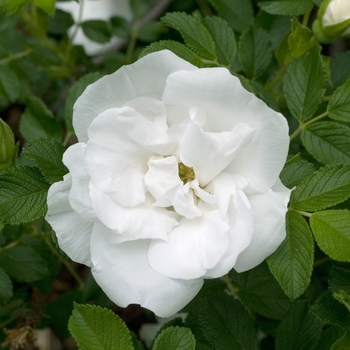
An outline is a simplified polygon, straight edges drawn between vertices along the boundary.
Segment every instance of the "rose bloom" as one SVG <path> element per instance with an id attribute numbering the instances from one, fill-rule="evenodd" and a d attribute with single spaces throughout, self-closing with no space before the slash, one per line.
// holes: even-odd
<path id="1" fill-rule="evenodd" d="M 77 23 L 79 19 L 79 13 L 81 6 L 82 8 L 81 22 L 89 20 L 108 20 L 113 16 L 117 16 L 122 17 L 128 20 L 131 18 L 131 13 L 129 5 L 129 0 L 80 0 L 80 2 L 72 1 L 56 2 L 56 8 L 62 10 L 71 14 L 75 22 Z M 110 41 L 103 44 L 90 40 L 84 33 L 81 27 L 79 27 L 74 37 L 73 42 L 74 45 L 82 45 L 88 55 L 93 55 L 100 54 L 112 48 L 120 39 L 116 37 L 112 37 Z M 76 29 L 76 24 L 69 29 L 69 34 L 72 35 Z"/>
<path id="2" fill-rule="evenodd" d="M 87 87 L 74 106 L 73 123 L 79 142 L 68 148 L 63 157 L 63 161 L 70 171 L 62 181 L 52 185 L 48 194 L 48 213 L 46 218 L 56 232 L 60 247 L 75 261 L 91 267 L 94 278 L 111 300 L 123 307 L 131 303 L 140 304 L 162 317 L 170 316 L 185 306 L 199 292 L 204 280 L 223 276 L 233 268 L 240 273 L 258 265 L 277 248 L 286 236 L 285 219 L 290 192 L 279 180 L 279 174 L 285 162 L 289 143 L 288 128 L 285 118 L 243 88 L 239 80 L 223 68 L 197 68 L 167 50 L 150 54 Z"/>
<path id="3" fill-rule="evenodd" d="M 348 0 L 328 0 L 328 4 L 325 10 L 322 20 L 323 27 L 335 25 L 346 21 L 350 21 L 350 1 Z M 343 32 L 341 36 L 345 36 L 350 35 L 350 22 L 348 24 L 348 28 Z"/>

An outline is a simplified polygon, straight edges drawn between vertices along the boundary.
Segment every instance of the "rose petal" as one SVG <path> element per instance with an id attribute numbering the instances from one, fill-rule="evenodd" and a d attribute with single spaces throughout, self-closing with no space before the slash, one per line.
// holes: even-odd
<path id="1" fill-rule="evenodd" d="M 142 59 L 128 66 L 124 66 L 114 73 L 104 77 L 87 87 L 83 94 L 79 97 L 74 106 L 73 123 L 74 129 L 79 141 L 86 142 L 88 141 L 87 131 L 92 121 L 104 111 L 111 108 L 120 107 L 139 96 L 154 98 L 160 100 L 164 90 L 166 79 L 170 73 L 180 70 L 197 70 L 198 68 L 183 60 L 168 50 L 164 50 L 159 52 L 149 54 Z"/>
<path id="2" fill-rule="evenodd" d="M 93 227 L 93 223 L 82 220 L 79 217 L 72 209 L 69 203 L 69 194 L 71 186 L 71 174 L 66 174 L 64 180 L 53 184 L 49 189 L 47 201 L 48 205 L 48 211 L 45 218 L 50 224 L 56 233 L 59 245 L 64 252 L 74 261 L 84 264 L 88 266 L 92 266 L 90 256 L 90 240 Z"/>
<path id="3" fill-rule="evenodd" d="M 98 230 L 93 232 L 91 243 L 91 254 L 93 265 L 92 272 L 95 279 L 110 299 L 120 306 L 125 307 L 131 303 L 140 304 L 144 307 L 150 309 L 157 315 L 161 317 L 167 317 L 172 315 L 184 307 L 187 303 L 193 299 L 200 289 L 203 283 L 203 279 L 198 279 L 187 281 L 180 279 L 171 279 L 153 270 L 148 263 L 147 252 L 149 244 L 149 240 L 140 240 L 132 242 L 127 242 L 119 244 L 110 244 L 110 235 L 102 230 Z"/>

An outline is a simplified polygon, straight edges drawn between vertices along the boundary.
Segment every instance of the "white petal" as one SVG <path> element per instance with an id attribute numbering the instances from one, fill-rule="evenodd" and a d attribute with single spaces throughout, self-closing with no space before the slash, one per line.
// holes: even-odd
<path id="1" fill-rule="evenodd" d="M 213 268 L 226 252 L 228 245 L 228 241 L 227 232 L 229 227 L 225 222 L 220 219 L 218 211 L 215 213 L 207 213 L 207 215 L 200 218 L 190 219 L 183 218 L 177 227 L 172 230 L 168 237 L 168 242 L 156 240 L 151 242 L 148 254 L 150 264 L 153 269 L 169 277 L 175 278 L 179 278 L 188 280 L 201 277 L 205 274 L 207 270 Z"/>
<path id="2" fill-rule="evenodd" d="M 72 209 L 69 203 L 69 193 L 71 185 L 71 175 L 67 174 L 61 182 L 54 183 L 49 189 L 47 201 L 48 207 L 48 211 L 45 218 L 50 224 L 56 233 L 59 245 L 64 252 L 74 261 L 90 266 L 91 266 L 90 251 L 90 240 L 93 227 L 93 223 L 81 220 L 77 214 Z"/>
<path id="3" fill-rule="evenodd" d="M 111 108 L 120 107 L 139 96 L 154 98 L 160 100 L 164 90 L 166 79 L 170 73 L 180 70 L 194 70 L 199 69 L 167 50 L 157 52 L 152 53 L 142 58 L 131 65 L 125 66 L 121 68 L 113 74 L 105 76 L 96 82 L 87 87 L 83 94 L 79 97 L 74 106 L 73 123 L 75 131 L 79 141 L 88 142 L 87 131 L 93 119 L 106 110 Z"/>
<path id="4" fill-rule="evenodd" d="M 274 252 L 286 237 L 285 216 L 291 191 L 282 185 L 278 179 L 275 192 L 275 187 L 262 194 L 248 196 L 252 211 L 254 220 L 254 230 L 251 243 L 238 257 L 237 261 L 234 267 L 237 272 L 242 272 L 251 269 L 258 265 L 266 258 Z"/>
<path id="5" fill-rule="evenodd" d="M 203 279 L 198 279 L 187 281 L 179 279 L 171 279 L 153 270 L 148 263 L 147 252 L 150 241 L 142 240 L 117 244 L 111 244 L 109 241 L 110 235 L 102 231 L 94 231 L 92 236 L 91 245 L 91 253 L 93 265 L 92 272 L 95 279 L 110 299 L 120 306 L 125 307 L 130 304 L 139 304 L 143 307 L 148 308 L 160 317 L 168 317 L 179 311 L 190 301 L 191 301 L 201 288 L 203 283 Z"/>

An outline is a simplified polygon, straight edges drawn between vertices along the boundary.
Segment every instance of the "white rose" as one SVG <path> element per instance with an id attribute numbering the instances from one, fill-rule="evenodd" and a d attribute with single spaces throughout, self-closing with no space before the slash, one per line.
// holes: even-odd
<path id="1" fill-rule="evenodd" d="M 108 20 L 113 16 L 118 16 L 127 19 L 131 19 L 131 14 L 129 4 L 129 0 L 80 0 L 80 2 L 72 1 L 56 2 L 56 8 L 62 10 L 71 14 L 76 24 L 79 20 L 79 15 L 80 7 L 82 7 L 81 23 L 88 20 Z M 81 27 L 79 27 L 74 37 L 73 44 L 76 45 L 82 45 L 88 55 L 94 55 L 102 53 L 113 47 L 120 39 L 113 36 L 109 42 L 102 44 L 93 41 L 86 37 Z M 69 36 L 76 31 L 76 25 L 73 25 L 69 30 Z"/>
<path id="2" fill-rule="evenodd" d="M 325 27 L 335 25 L 350 20 L 350 0 L 331 0 L 328 4 L 325 10 L 323 17 L 323 26 Z M 342 34 L 342 36 L 350 35 L 350 22 L 348 27 Z"/>
<path id="3" fill-rule="evenodd" d="M 162 317 L 170 316 L 185 306 L 199 291 L 205 278 L 216 278 L 224 275 L 232 269 L 241 272 L 257 266 L 278 247 L 285 237 L 285 217 L 290 191 L 280 183 L 279 174 L 285 162 L 289 145 L 288 128 L 285 118 L 242 87 L 239 80 L 223 68 L 207 68 L 199 69 L 167 50 L 148 55 L 89 86 L 76 102 L 74 109 L 73 123 L 79 142 L 65 152 L 63 161 L 71 172 L 62 181 L 51 185 L 48 196 L 48 213 L 46 218 L 56 232 L 60 247 L 75 261 L 91 266 L 94 278 L 111 300 L 123 307 L 131 303 L 140 304 Z"/>

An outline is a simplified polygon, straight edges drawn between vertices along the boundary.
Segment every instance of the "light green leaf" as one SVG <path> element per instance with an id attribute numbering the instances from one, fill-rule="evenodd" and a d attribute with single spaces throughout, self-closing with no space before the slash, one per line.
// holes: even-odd
<path id="1" fill-rule="evenodd" d="M 259 2 L 258 5 L 260 7 L 265 11 L 271 14 L 278 15 L 295 16 L 304 14 L 311 11 L 314 5 L 312 0 L 273 0 L 271 1 L 267 1 Z"/>
<path id="2" fill-rule="evenodd" d="M 188 47 L 204 58 L 212 60 L 216 60 L 216 52 L 215 43 L 213 39 L 208 30 L 202 22 L 200 18 L 196 16 L 192 16 L 185 13 L 177 12 L 168 13 L 161 18 L 160 23 L 164 25 L 175 29 L 179 31 L 185 42 Z"/>
<path id="3" fill-rule="evenodd" d="M 192 64 L 198 67 L 204 67 L 204 61 L 194 52 L 185 45 L 175 41 L 169 40 L 165 40 L 152 43 L 148 46 L 144 48 L 139 57 L 142 57 L 150 53 L 166 49 L 170 50 L 178 56 Z"/>
<path id="4" fill-rule="evenodd" d="M 213 349 L 219 350 L 234 349 L 238 349 L 253 350 L 257 349 L 257 333 L 252 318 L 240 301 L 224 293 L 215 294 L 203 300 L 200 311 L 199 322 L 202 332 L 202 333 Z"/>
<path id="5" fill-rule="evenodd" d="M 45 11 L 49 14 L 51 15 L 53 14 L 55 10 L 55 6 L 56 0 L 34 0 L 35 5 L 39 7 Z"/>
<path id="6" fill-rule="evenodd" d="M 31 141 L 38 138 L 49 138 L 60 139 L 62 134 L 62 130 L 60 124 L 54 117 L 52 113 L 46 106 L 39 98 L 33 96 L 28 99 L 27 106 L 24 113 L 22 114 L 19 126 L 19 129 L 22 135 L 27 141 Z"/>
<path id="7" fill-rule="evenodd" d="M 329 164 L 315 172 L 299 184 L 296 189 L 292 193 L 290 203 L 291 207 L 298 210 L 309 211 L 315 211 L 328 208 L 344 201 L 350 197 L 350 166 L 342 164 Z"/>
<path id="8" fill-rule="evenodd" d="M 310 225 L 316 241 L 322 251 L 334 260 L 350 262 L 350 211 L 346 210 L 329 210 L 325 211 L 317 212 L 311 215 L 310 220 Z"/>
<path id="9" fill-rule="evenodd" d="M 13 294 L 13 287 L 11 279 L 9 277 L 5 271 L 1 268 L 0 269 L 0 305 L 4 305 L 5 304 L 12 298 Z"/>
<path id="10" fill-rule="evenodd" d="M 315 166 L 311 163 L 310 163 L 303 159 L 299 159 L 298 161 L 286 165 L 280 174 L 280 178 L 282 182 L 286 187 L 291 188 L 292 188 L 300 183 L 303 179 L 312 174 L 315 170 Z"/>
<path id="11" fill-rule="evenodd" d="M 62 180 L 64 175 L 68 173 L 68 169 L 66 167 L 62 162 L 62 156 L 65 151 L 65 147 L 59 142 L 55 140 L 51 139 L 41 139 L 33 141 L 23 149 L 23 156 L 29 160 L 33 160 L 47 182 L 51 184 L 58 181 Z"/>
<path id="12" fill-rule="evenodd" d="M 12 167 L 0 173 L 0 186 L 1 190 L 0 195 L 0 219 L 5 223 L 16 225 L 36 220 L 44 216 L 47 210 L 46 199 L 49 185 L 44 179 L 38 169 L 26 166 L 18 166 L 16 167 Z"/>
<path id="13" fill-rule="evenodd" d="M 301 139 L 308 152 L 318 161 L 321 163 L 326 164 L 337 162 L 342 163 L 350 163 L 350 127 L 334 122 L 318 122 L 308 125 L 301 133 Z"/>
<path id="14" fill-rule="evenodd" d="M 169 327 L 164 330 L 159 334 L 155 340 L 152 350 L 165 350 L 163 349 L 172 350 L 196 350 L 196 342 L 194 336 L 189 328 L 180 327 L 176 326 L 177 327 Z"/>
<path id="15" fill-rule="evenodd" d="M 284 80 L 284 91 L 287 105 L 293 116 L 300 121 L 304 122 L 312 118 L 313 115 L 322 101 L 325 90 L 326 80 L 326 75 L 324 66 L 319 47 L 315 46 L 299 59 L 291 63 L 288 68 Z"/>
<path id="16" fill-rule="evenodd" d="M 268 33 L 264 30 L 260 28 L 251 27 L 243 33 L 240 39 L 238 46 L 238 57 L 243 68 L 244 73 L 246 74 L 248 78 L 256 79 L 267 69 L 271 61 L 272 56 L 270 46 Z"/>
<path id="17" fill-rule="evenodd" d="M 314 243 L 311 231 L 305 220 L 301 215 L 294 211 L 289 211 L 287 214 L 286 229 L 287 227 L 287 237 L 273 254 L 267 258 L 267 262 L 272 273 L 278 281 L 284 292 L 292 299 L 296 299 L 305 292 L 310 282 L 311 274 L 313 269 L 314 251 Z"/>
<path id="18" fill-rule="evenodd" d="M 2 249 L 0 252 L 0 264 L 7 274 L 11 276 L 15 279 L 21 282 L 25 282 L 30 283 L 38 280 L 48 275 L 49 271 L 46 263 L 39 255 L 34 249 L 28 246 L 16 246 L 6 249 Z"/>
<path id="19" fill-rule="evenodd" d="M 253 7 L 250 0 L 207 0 L 216 10 L 219 13 L 220 17 L 227 21 L 228 24 L 236 31 L 240 33 L 244 32 L 249 26 L 253 25 L 254 21 L 254 14 Z"/>
<path id="20" fill-rule="evenodd" d="M 237 47 L 234 33 L 231 27 L 228 26 L 227 22 L 219 17 L 215 16 L 205 17 L 205 22 L 211 34 L 214 39 L 216 46 L 217 59 L 220 64 L 230 67 L 235 60 L 237 51 Z"/>
<path id="21" fill-rule="evenodd" d="M 350 349 L 350 333 L 345 333 L 344 335 L 331 346 L 330 350 L 346 350 Z"/>
<path id="22" fill-rule="evenodd" d="M 14 102 L 18 99 L 20 90 L 20 83 L 19 79 L 17 75 L 14 71 L 10 69 L 8 65 L 0 65 L 0 97 L 4 98 L 6 101 L 10 102 Z"/>
<path id="23" fill-rule="evenodd" d="M 276 339 L 276 350 L 310 350 L 315 349 L 317 345 L 322 332 L 323 322 L 314 315 L 309 312 L 306 300 L 295 300 L 293 304 L 286 316 L 282 321 L 278 329 Z"/>
<path id="24" fill-rule="evenodd" d="M 101 20 L 87 20 L 89 21 L 84 21 L 81 26 L 84 33 L 88 38 L 95 42 L 100 43 L 105 43 L 109 41 L 111 37 L 111 32 L 109 27 L 108 27 L 106 22 Z"/>
<path id="25" fill-rule="evenodd" d="M 350 79 L 349 79 L 333 93 L 333 94 L 327 108 L 329 117 L 333 119 L 345 122 L 350 122 Z"/>
<path id="26" fill-rule="evenodd" d="M 75 303 L 73 313 L 69 320 L 68 327 L 70 331 L 77 343 L 80 349 L 109 350 L 133 350 L 133 347 L 130 332 L 122 320 L 110 310 L 93 305 L 81 305 Z"/>
<path id="27" fill-rule="evenodd" d="M 14 13 L 18 8 L 19 6 L 28 1 L 29 0 L 1 0 L 0 5 L 0 10 L 2 9 L 6 12 L 4 13 L 10 14 Z"/>

